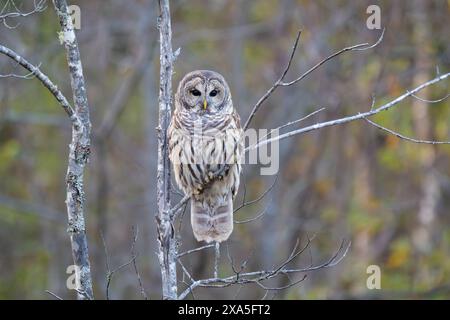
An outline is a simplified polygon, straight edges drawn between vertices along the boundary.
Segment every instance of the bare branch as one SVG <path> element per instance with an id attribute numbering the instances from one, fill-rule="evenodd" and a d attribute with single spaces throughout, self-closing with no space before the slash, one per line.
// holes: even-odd
<path id="1" fill-rule="evenodd" d="M 0 20 L 4 25 L 6 27 L 10 29 L 17 28 L 18 24 L 15 26 L 11 26 L 7 23 L 7 19 L 10 19 L 20 17 L 26 17 L 31 15 L 37 13 L 43 12 L 47 8 L 46 4 L 46 0 L 44 0 L 34 1 L 34 8 L 30 11 L 26 12 L 22 12 L 22 11 L 18 9 L 14 2 L 14 0 L 7 0 L 5 4 L 1 10 L 0 11 Z M 8 8 L 9 7 L 13 7 L 14 11 L 4 13 Z"/>
<path id="2" fill-rule="evenodd" d="M 209 244 L 197 248 L 186 251 L 179 254 L 177 255 L 178 259 L 186 255 L 200 251 L 205 249 L 210 248 L 216 246 L 213 244 Z"/>
<path id="3" fill-rule="evenodd" d="M 12 73 L 8 74 L 0 74 L 0 78 L 16 78 L 20 79 L 29 80 L 35 78 L 35 74 L 34 72 L 30 72 L 24 75 L 21 75 Z M 38 69 L 40 68 L 41 64 L 40 62 L 35 68 Z"/>
<path id="4" fill-rule="evenodd" d="M 364 118 L 368 123 L 379 129 L 397 137 L 404 140 L 415 143 L 424 144 L 430 144 L 434 145 L 443 144 L 450 144 L 450 141 L 441 141 L 427 140 L 423 140 L 407 137 L 397 132 L 380 125 L 366 118 Z"/>
<path id="5" fill-rule="evenodd" d="M 268 205 L 266 205 L 262 211 L 255 216 L 255 217 L 244 220 L 234 220 L 234 223 L 237 224 L 243 224 L 255 221 L 259 219 L 265 215 L 266 214 Z"/>
<path id="6" fill-rule="evenodd" d="M 46 290 L 44 291 L 58 300 L 63 300 L 63 299 L 54 293 L 48 290 Z"/>
<path id="7" fill-rule="evenodd" d="M 133 229 L 134 235 L 132 244 L 131 253 L 133 264 L 133 265 L 137 278 L 141 294 L 145 300 L 148 300 L 148 296 L 144 288 L 139 271 L 137 265 L 136 261 L 137 255 L 135 248 L 138 237 L 139 231 L 138 227 L 134 228 L 133 226 Z"/>
<path id="8" fill-rule="evenodd" d="M 169 2 L 168 0 L 159 0 L 159 6 L 160 14 L 158 20 L 158 26 L 160 33 L 160 81 L 159 104 L 159 115 L 157 131 L 158 135 L 158 153 L 157 176 L 157 194 L 158 212 L 156 216 L 158 241 L 158 256 L 162 278 L 163 299 L 169 299 L 173 300 L 177 299 L 177 272 L 176 268 L 177 252 L 177 242 L 174 234 L 173 221 L 173 215 L 170 214 L 170 189 L 171 185 L 170 172 L 170 164 L 168 151 L 167 130 L 170 121 L 172 100 L 172 82 L 173 64 L 179 51 L 172 52 L 172 35 Z"/>
<path id="9" fill-rule="evenodd" d="M 260 138 L 261 139 L 265 138 L 272 134 L 276 131 L 278 131 L 289 126 L 296 124 L 305 120 L 325 110 L 327 108 L 323 107 L 319 109 L 314 111 L 303 117 L 293 121 L 291 121 L 274 129 L 273 129 L 267 134 Z"/>
<path id="10" fill-rule="evenodd" d="M 275 177 L 274 181 L 272 183 L 269 187 L 269 188 L 264 191 L 260 196 L 253 200 L 246 202 L 244 196 L 243 201 L 241 205 L 235 209 L 233 213 L 235 213 L 241 209 L 246 206 L 251 205 L 260 201 L 269 193 L 271 192 L 275 185 L 278 179 L 278 173 Z"/>
<path id="11" fill-rule="evenodd" d="M 421 98 L 416 95 L 412 94 L 410 95 L 420 101 L 427 103 L 437 103 L 441 102 L 445 100 L 449 97 L 450 97 L 450 93 L 446 95 L 442 98 L 434 100 L 429 100 Z"/>
<path id="12" fill-rule="evenodd" d="M 169 215 L 172 219 L 176 217 L 179 212 L 190 199 L 190 196 L 186 195 L 180 200 L 180 201 L 178 204 L 171 208 L 168 212 Z"/>
<path id="13" fill-rule="evenodd" d="M 66 203 L 68 215 L 68 232 L 70 236 L 73 257 L 74 263 L 80 271 L 76 273 L 76 280 L 78 293 L 78 299 L 94 299 L 92 281 L 89 257 L 84 214 L 85 195 L 84 190 L 84 170 L 89 158 L 91 147 L 90 133 L 91 127 L 86 87 L 83 74 L 83 70 L 76 36 L 66 0 L 52 0 L 61 26 L 60 39 L 66 51 L 66 56 L 71 82 L 71 86 L 76 113 L 82 124 L 81 128 L 73 123 L 72 128 L 72 140 L 70 146 L 68 166 L 66 178 L 67 194 Z"/>
<path id="14" fill-rule="evenodd" d="M 310 74 L 317 69 L 322 65 L 328 61 L 346 52 L 353 51 L 364 51 L 376 47 L 383 39 L 385 30 L 384 28 L 379 38 L 375 43 L 371 45 L 367 43 L 358 44 L 356 45 L 344 48 L 332 54 L 318 63 L 294 80 L 289 82 L 282 82 L 278 85 L 283 86 L 290 86 L 295 84 L 299 82 L 305 78 Z"/>
<path id="15" fill-rule="evenodd" d="M 267 291 L 278 291 L 285 290 L 294 286 L 298 284 L 306 279 L 307 275 L 305 273 L 299 280 L 292 282 L 291 281 L 288 285 L 277 287 L 268 287 L 264 285 L 260 282 L 256 282 L 260 287 Z"/>
<path id="16" fill-rule="evenodd" d="M 286 266 L 307 249 L 312 240 L 308 239 L 307 244 L 297 251 L 298 241 L 288 259 L 282 263 L 276 268 L 273 270 L 265 270 L 243 273 L 236 273 L 235 275 L 224 278 L 214 278 L 199 280 L 193 280 L 190 276 L 192 283 L 188 288 L 179 295 L 179 299 L 183 299 L 197 287 L 206 287 L 219 288 L 228 287 L 233 285 L 237 285 L 253 283 L 259 285 L 264 281 L 275 277 L 279 275 L 285 275 L 291 273 L 303 273 L 334 266 L 344 258 L 350 246 L 350 241 L 346 244 L 343 240 L 340 247 L 332 257 L 324 263 L 318 265 L 305 268 L 293 269 L 287 269 Z M 302 279 L 293 283 L 298 283 L 302 281 Z M 265 287 L 266 290 L 272 290 L 268 287 Z"/>
<path id="17" fill-rule="evenodd" d="M 12 50 L 0 44 L 0 53 L 4 54 L 15 61 L 30 72 L 26 77 L 34 76 L 41 81 L 41 82 L 53 95 L 63 108 L 73 123 L 80 127 L 82 126 L 81 122 L 78 116 L 72 107 L 69 103 L 67 99 L 58 88 L 48 77 L 48 76 L 41 72 L 38 67 L 35 66 L 22 57 L 18 54 Z"/>
<path id="18" fill-rule="evenodd" d="M 368 43 L 364 43 L 344 48 L 334 53 L 321 61 L 312 67 L 293 81 L 287 82 L 283 81 L 291 65 L 295 52 L 296 51 L 301 33 L 301 31 L 299 31 L 296 38 L 294 42 L 293 48 L 287 64 L 281 76 L 272 86 L 258 101 L 253 108 L 244 126 L 244 131 L 248 128 L 250 123 L 264 101 L 268 99 L 273 92 L 280 86 L 290 86 L 295 84 L 299 82 L 305 78 L 310 74 L 328 61 L 346 52 L 351 51 L 358 51 L 367 50 L 373 48 L 379 44 L 382 40 L 384 36 L 385 29 L 384 28 L 379 38 L 373 45 L 369 45 Z"/>
<path id="19" fill-rule="evenodd" d="M 254 106 L 243 128 L 244 132 L 247 129 L 250 123 L 262 104 L 276 89 L 281 83 L 289 70 L 290 67 L 298 45 L 301 34 L 301 30 L 299 30 L 296 37 L 290 56 L 283 72 L 279 79 L 275 82 L 272 86 L 258 101 Z"/>
<path id="20" fill-rule="evenodd" d="M 412 90 L 407 92 L 393 100 L 387 103 L 367 112 L 355 114 L 355 115 L 319 123 L 296 130 L 291 131 L 272 138 L 261 141 L 256 144 L 245 149 L 246 153 L 247 152 L 252 149 L 258 148 L 263 145 L 288 138 L 297 135 L 309 132 L 327 127 L 332 126 L 338 125 L 370 117 L 381 112 L 381 111 L 385 111 L 395 106 L 402 101 L 425 88 L 432 85 L 437 83 L 449 77 L 450 73 L 446 73 L 435 78 L 429 81 L 424 83 Z"/>
<path id="21" fill-rule="evenodd" d="M 107 270 L 106 279 L 106 298 L 108 301 L 110 297 L 109 294 L 110 285 L 113 278 L 114 274 L 133 263 L 135 266 L 136 256 L 132 255 L 131 259 L 112 270 L 110 268 L 110 258 L 104 236 L 102 232 L 100 232 L 106 258 L 106 266 Z M 133 250 L 136 237 L 136 234 L 133 238 L 133 242 L 132 249 Z M 139 279 L 140 281 L 140 276 Z"/>

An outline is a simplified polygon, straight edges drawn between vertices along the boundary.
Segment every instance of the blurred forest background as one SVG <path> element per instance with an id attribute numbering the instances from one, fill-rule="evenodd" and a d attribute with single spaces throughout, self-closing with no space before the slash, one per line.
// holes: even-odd
<path id="1" fill-rule="evenodd" d="M 450 298 L 450 145 L 420 145 L 397 139 L 361 121 L 317 131 L 280 142 L 280 175 L 271 193 L 261 201 L 239 211 L 237 219 L 249 219 L 265 208 L 265 215 L 253 223 L 237 225 L 227 247 L 237 265 L 249 256 L 247 270 L 270 268 L 287 257 L 298 239 L 315 236 L 310 248 L 295 262 L 299 267 L 322 262 L 333 254 L 343 238 L 351 240 L 353 244 L 344 260 L 335 267 L 310 273 L 305 281 L 275 295 L 275 299 L 360 298 Z M 323 107 L 328 108 L 302 125 L 333 119 L 370 109 L 373 93 L 379 105 L 436 76 L 436 66 L 447 73 L 450 65 L 449 28 L 450 1 L 338 1 L 270 0 L 200 1 L 173 0 L 171 4 L 174 49 L 181 47 L 181 54 L 175 63 L 174 88 L 185 73 L 197 69 L 213 69 L 223 74 L 231 87 L 234 104 L 245 120 L 253 105 L 278 77 L 286 62 L 298 29 L 304 30 L 288 81 L 336 50 L 353 44 L 376 41 L 382 31 L 366 29 L 366 7 L 378 3 L 386 32 L 383 42 L 373 50 L 347 53 L 328 63 L 296 86 L 280 89 L 264 104 L 251 127 L 273 128 Z M 81 29 L 77 33 L 86 80 L 93 127 L 93 150 L 86 177 L 87 227 L 96 298 L 105 298 L 106 271 L 102 232 L 108 247 L 112 268 L 130 260 L 134 225 L 140 229 L 136 245 L 139 256 L 137 261 L 145 289 L 152 300 L 161 298 L 160 272 L 156 254 L 156 134 L 159 74 L 158 11 L 157 1 L 81 1 L 69 1 L 81 7 Z M 74 294 L 66 289 L 66 269 L 72 262 L 67 226 L 65 179 L 70 131 L 70 123 L 52 95 L 35 79 L 0 78 L 0 298 L 52 299 L 44 290 L 50 290 L 64 298 L 74 298 Z M 64 51 L 58 40 L 59 23 L 50 1 L 44 12 L 8 21 L 15 29 L 0 26 L 0 43 L 9 47 L 36 64 L 70 97 L 70 85 Z M 396 109 L 377 115 L 374 119 L 379 123 L 409 136 L 426 139 L 450 140 L 450 100 L 432 105 L 410 97 Z M 114 275 L 110 290 L 112 299 L 141 299 L 134 269 L 130 266 Z M 221 289 L 197 289 L 197 298 L 261 298 L 265 291 L 254 285 Z M 258 165 L 246 165 L 243 178 L 248 200 L 256 198 L 273 183 L 275 176 L 260 176 Z M 211 277 L 214 252 L 209 249 L 186 257 L 185 264 L 196 278 Z M 366 267 L 374 264 L 381 268 L 381 290 L 368 290 Z M 439 99 L 448 93 L 448 83 L 444 81 L 419 93 L 423 99 Z M 182 251 L 196 246 L 188 219 L 184 219 Z M 0 74 L 26 73 L 7 58 L 0 56 Z M 221 275 L 232 273 L 224 245 L 222 249 Z M 17 1 L 23 9 L 31 8 L 32 0 Z M 286 279 L 280 278 L 274 284 L 282 285 Z M 0 0 L 1 8 L 9 1 Z"/>

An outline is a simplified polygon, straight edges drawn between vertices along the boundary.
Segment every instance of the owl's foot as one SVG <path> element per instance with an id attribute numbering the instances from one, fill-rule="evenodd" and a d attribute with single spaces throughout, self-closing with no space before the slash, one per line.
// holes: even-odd
<path id="1" fill-rule="evenodd" d="M 199 194 L 203 193 L 204 189 L 200 186 L 198 186 L 194 189 L 193 194 L 196 195 L 201 195 Z"/>
<path id="2" fill-rule="evenodd" d="M 222 174 L 218 175 L 211 171 L 209 171 L 207 175 L 208 175 L 207 180 L 207 182 L 210 182 L 214 180 L 215 179 L 222 180 L 223 178 Z"/>

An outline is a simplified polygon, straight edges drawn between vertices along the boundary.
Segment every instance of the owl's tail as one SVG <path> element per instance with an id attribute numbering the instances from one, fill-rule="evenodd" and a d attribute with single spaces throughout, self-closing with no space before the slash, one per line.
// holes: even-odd
<path id="1" fill-rule="evenodd" d="M 205 241 L 208 243 L 215 241 L 219 243 L 228 239 L 233 230 L 233 202 L 231 194 L 229 194 L 218 203 L 212 205 L 206 201 L 196 200 L 194 196 L 191 200 L 191 222 L 195 238 L 199 241 Z"/>

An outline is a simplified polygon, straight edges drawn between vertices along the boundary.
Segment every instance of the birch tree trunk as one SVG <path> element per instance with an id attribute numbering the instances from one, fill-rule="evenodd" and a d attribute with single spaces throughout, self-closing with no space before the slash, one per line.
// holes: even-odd
<path id="1" fill-rule="evenodd" d="M 70 236 L 73 260 L 74 260 L 78 299 L 93 299 L 92 281 L 89 258 L 84 215 L 85 194 L 84 193 L 84 170 L 90 154 L 90 135 L 91 127 L 86 89 L 78 46 L 71 17 L 69 13 L 67 4 L 65 0 L 54 0 L 53 3 L 61 25 L 60 40 L 65 47 L 71 82 L 74 103 L 76 112 L 81 121 L 81 126 L 76 124 L 72 124 L 72 140 L 70 145 L 68 169 L 66 178 L 67 188 L 67 196 L 66 201 L 68 216 L 68 232 Z"/>
<path id="2" fill-rule="evenodd" d="M 172 51 L 171 38 L 171 29 L 169 0 L 159 0 L 160 15 L 158 21 L 158 26 L 160 33 L 160 80 L 159 103 L 159 120 L 157 129 L 158 137 L 157 187 L 157 194 L 158 212 L 156 216 L 157 226 L 158 248 L 158 255 L 162 278 L 162 283 L 163 299 L 177 299 L 177 276 L 176 269 L 177 245 L 174 230 L 169 212 L 170 208 L 170 164 L 168 154 L 167 129 L 170 121 L 172 97 L 172 82 L 173 64 L 175 57 Z"/>

